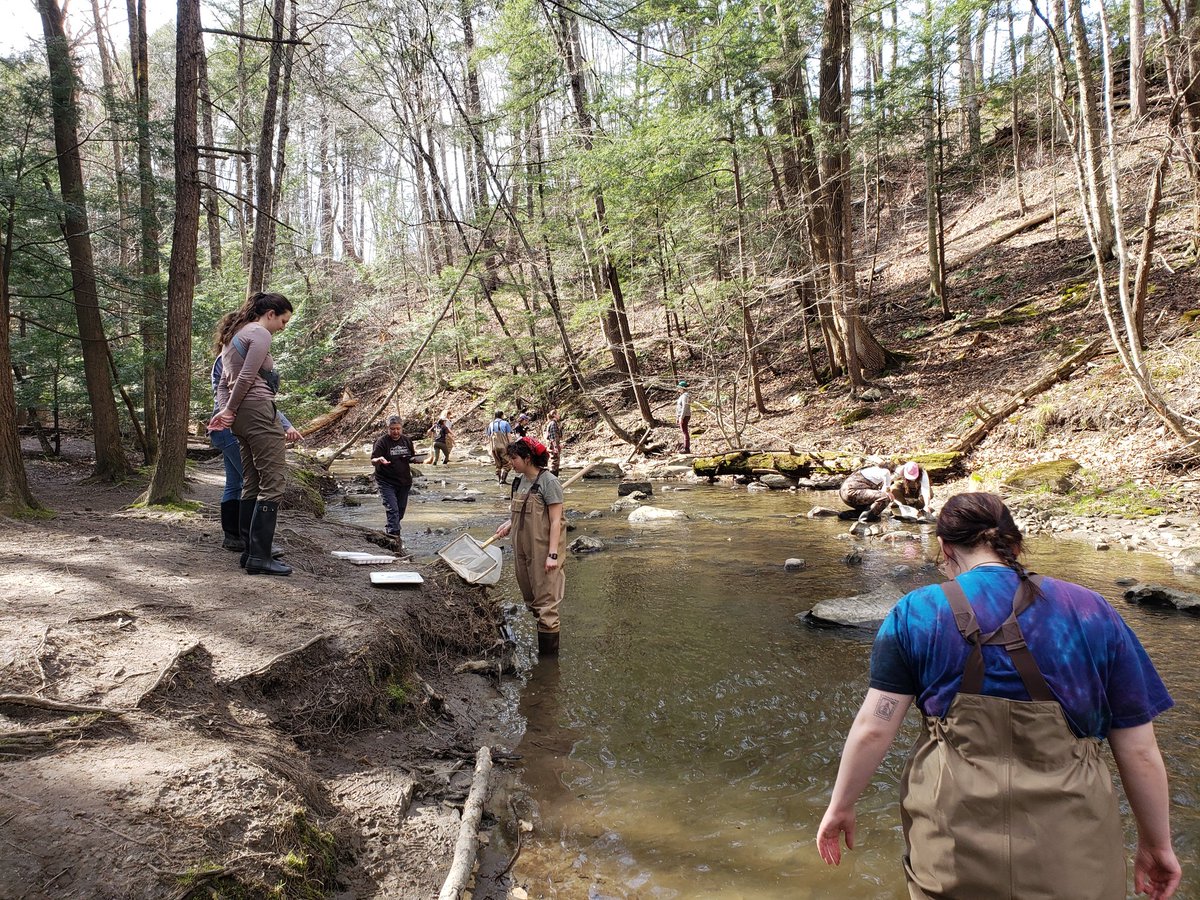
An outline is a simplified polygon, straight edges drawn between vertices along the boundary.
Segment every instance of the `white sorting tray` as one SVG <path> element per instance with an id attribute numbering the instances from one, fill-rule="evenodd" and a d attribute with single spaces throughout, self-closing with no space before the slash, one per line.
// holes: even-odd
<path id="1" fill-rule="evenodd" d="M 356 565 L 372 565 L 387 564 L 396 561 L 397 557 L 393 555 L 380 555 L 363 552 L 345 551 L 332 551 L 331 555 L 350 562 Z"/>
<path id="2" fill-rule="evenodd" d="M 418 572 L 404 571 L 378 571 L 370 573 L 371 584 L 380 585 L 416 585 L 423 584 L 423 578 Z"/>

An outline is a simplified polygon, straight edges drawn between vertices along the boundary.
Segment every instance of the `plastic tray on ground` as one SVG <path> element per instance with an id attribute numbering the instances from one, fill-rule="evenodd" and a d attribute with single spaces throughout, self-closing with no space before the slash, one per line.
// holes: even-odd
<path id="1" fill-rule="evenodd" d="M 423 584 L 423 578 L 419 573 L 410 571 L 377 571 L 370 573 L 371 583 L 375 585 L 402 585 L 406 586 Z"/>

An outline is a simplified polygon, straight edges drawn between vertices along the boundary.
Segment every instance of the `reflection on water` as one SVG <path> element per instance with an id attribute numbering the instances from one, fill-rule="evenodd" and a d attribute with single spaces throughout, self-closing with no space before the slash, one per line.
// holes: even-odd
<path id="1" fill-rule="evenodd" d="M 514 871 L 533 897 L 904 898 L 897 788 L 905 751 L 916 733 L 912 717 L 859 805 L 858 846 L 836 870 L 821 864 L 812 840 L 834 779 L 843 738 L 866 687 L 870 634 L 805 629 L 794 618 L 819 599 L 866 590 L 892 580 L 904 591 L 924 582 L 918 567 L 934 553 L 933 536 L 893 548 L 871 543 L 861 567 L 842 563 L 849 544 L 835 539 L 846 523 L 802 518 L 814 501 L 829 504 L 828 495 L 752 494 L 721 487 L 656 488 L 655 505 L 686 510 L 692 519 L 684 524 L 637 528 L 607 508 L 616 495 L 612 481 L 576 486 L 566 499 L 578 531 L 604 539 L 610 550 L 569 561 L 560 660 L 535 667 L 510 724 L 515 734 L 529 723 L 520 741 L 525 784 L 537 809 L 536 829 Z M 1131 607 L 1120 601 L 1114 578 L 1128 576 L 1200 590 L 1200 585 L 1172 578 L 1168 564 L 1152 556 L 1096 552 L 1085 545 L 1043 541 L 1033 544 L 1032 568 L 1096 588 L 1112 599 L 1143 640 L 1178 704 L 1156 723 L 1172 782 L 1174 832 L 1188 882 L 1200 878 L 1200 809 L 1196 795 L 1200 726 L 1193 664 L 1200 635 L 1200 619 Z M 463 467 L 448 487 L 468 480 L 485 493 L 471 510 L 439 501 L 436 489 L 421 495 L 406 520 L 428 525 L 475 524 L 478 537 L 490 533 L 503 515 L 503 487 L 485 484 L 486 470 Z M 801 573 L 783 573 L 782 562 L 793 555 L 806 559 L 810 567 Z M 518 599 L 509 564 L 503 595 Z M 446 536 L 417 536 L 419 543 L 435 548 Z M 382 508 L 363 507 L 354 514 L 382 518 Z M 580 518 L 593 508 L 606 511 L 600 519 Z M 1180 896 L 1200 896 L 1186 881 Z"/>

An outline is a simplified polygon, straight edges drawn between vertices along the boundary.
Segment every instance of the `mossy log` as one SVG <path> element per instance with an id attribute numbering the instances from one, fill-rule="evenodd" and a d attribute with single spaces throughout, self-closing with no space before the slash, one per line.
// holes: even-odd
<path id="1" fill-rule="evenodd" d="M 767 473 L 775 472 L 792 479 L 808 478 L 814 475 L 836 475 L 847 476 L 865 464 L 861 456 L 845 451 L 816 454 L 808 453 L 755 453 L 745 450 L 708 457 L 698 457 L 693 462 L 693 472 L 700 477 L 713 477 L 728 475 L 755 478 Z M 893 468 L 908 460 L 915 460 L 927 470 L 933 483 L 944 482 L 959 470 L 963 457 L 962 453 L 950 451 L 922 453 L 892 458 L 889 463 Z"/>

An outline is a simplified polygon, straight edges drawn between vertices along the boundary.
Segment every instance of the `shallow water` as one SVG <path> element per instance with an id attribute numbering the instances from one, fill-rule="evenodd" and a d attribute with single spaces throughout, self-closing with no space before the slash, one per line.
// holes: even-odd
<path id="1" fill-rule="evenodd" d="M 841 561 L 851 544 L 834 539 L 847 523 L 803 517 L 814 502 L 837 507 L 833 494 L 752 494 L 722 486 L 656 485 L 653 505 L 685 510 L 691 518 L 682 523 L 632 528 L 623 513 L 610 513 L 615 482 L 581 482 L 569 491 L 566 504 L 579 533 L 601 537 L 609 550 L 568 560 L 561 659 L 537 665 L 522 692 L 513 691 L 509 733 L 520 738 L 524 784 L 537 811 L 537 831 L 526 839 L 514 874 L 534 897 L 642 898 L 904 898 L 897 785 L 905 751 L 916 733 L 914 713 L 858 807 L 858 848 L 835 870 L 821 864 L 813 838 L 832 786 L 844 737 L 866 687 L 871 635 L 855 631 L 809 629 L 795 619 L 820 599 L 870 590 L 889 580 L 905 590 L 940 578 L 923 565 L 934 553 L 932 535 L 892 548 L 868 541 L 863 565 L 851 568 Z M 1178 897 L 1200 897 L 1200 812 L 1196 784 L 1200 758 L 1200 707 L 1194 673 L 1200 618 L 1125 605 L 1113 580 L 1123 575 L 1200 590 L 1200 579 L 1173 579 L 1168 563 L 1150 555 L 1095 551 L 1088 545 L 1045 539 L 1032 543 L 1031 568 L 1093 587 L 1110 598 L 1141 637 L 1178 705 L 1155 723 L 1171 779 L 1174 832 L 1186 877 Z M 508 490 L 488 480 L 489 470 L 464 462 L 450 466 L 446 486 L 430 484 L 410 501 L 405 543 L 417 555 L 431 553 L 465 525 L 482 539 L 503 519 Z M 384 513 L 376 497 L 364 497 L 364 506 L 330 513 L 381 528 Z M 443 503 L 440 496 L 464 483 L 484 493 L 474 504 Z M 508 555 L 500 595 L 519 602 Z M 781 563 L 793 555 L 809 562 L 804 572 L 784 573 Z M 520 617 L 523 645 L 533 645 L 532 622 Z M 420 533 L 436 527 L 451 528 L 450 536 Z M 911 566 L 914 574 L 893 576 L 898 565 Z M 581 518 L 597 508 L 603 518 Z"/>

